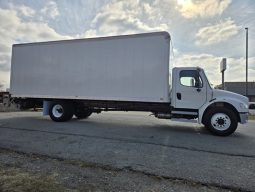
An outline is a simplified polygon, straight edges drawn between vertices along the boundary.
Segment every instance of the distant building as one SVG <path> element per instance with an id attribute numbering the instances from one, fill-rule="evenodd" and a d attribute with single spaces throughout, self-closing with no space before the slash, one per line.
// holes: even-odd
<path id="1" fill-rule="evenodd" d="M 225 82 L 225 90 L 237 93 L 243 95 L 245 95 L 246 85 L 246 83 L 244 82 Z M 255 102 L 255 82 L 248 82 L 248 94 L 247 98 L 248 97 L 250 102 Z M 219 85 L 214 88 L 222 89 L 220 88 L 222 88 L 222 84 Z"/>

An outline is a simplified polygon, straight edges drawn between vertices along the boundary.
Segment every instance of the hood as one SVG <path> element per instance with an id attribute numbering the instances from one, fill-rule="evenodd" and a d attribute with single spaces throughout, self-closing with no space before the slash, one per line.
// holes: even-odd
<path id="1" fill-rule="evenodd" d="M 221 98 L 219 97 L 227 99 L 227 97 L 230 98 L 241 101 L 242 102 L 247 105 L 248 105 L 249 99 L 246 97 L 242 95 L 228 91 L 218 89 L 214 89 L 213 92 L 213 98 Z"/>

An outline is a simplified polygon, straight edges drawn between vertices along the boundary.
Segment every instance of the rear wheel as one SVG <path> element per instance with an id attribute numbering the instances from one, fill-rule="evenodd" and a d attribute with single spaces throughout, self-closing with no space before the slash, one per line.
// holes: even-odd
<path id="1" fill-rule="evenodd" d="M 205 125 L 208 130 L 215 135 L 222 136 L 228 136 L 234 132 L 237 128 L 238 123 L 238 119 L 235 113 L 231 110 L 227 108 L 215 107 L 217 108 L 212 108 L 212 109 L 208 111 L 204 118 Z"/>
<path id="2" fill-rule="evenodd" d="M 76 106 L 75 109 L 74 114 L 77 118 L 78 119 L 85 119 L 89 117 L 92 113 L 93 112 L 89 109 L 83 106 Z"/>
<path id="3" fill-rule="evenodd" d="M 75 111 L 74 114 L 77 118 L 78 119 L 84 119 L 89 117 L 92 113 L 90 110 L 77 110 L 79 111 Z"/>
<path id="4" fill-rule="evenodd" d="M 49 113 L 50 116 L 52 120 L 58 122 L 62 122 L 70 120 L 73 116 L 74 112 L 73 105 L 71 103 L 59 101 L 56 101 L 55 103 L 54 101 L 50 108 Z"/>

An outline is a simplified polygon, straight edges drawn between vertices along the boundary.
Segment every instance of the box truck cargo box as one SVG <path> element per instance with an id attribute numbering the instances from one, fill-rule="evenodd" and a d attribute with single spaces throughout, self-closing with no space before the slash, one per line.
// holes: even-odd
<path id="1" fill-rule="evenodd" d="M 40 43 L 22 44 L 13 46 L 11 78 L 11 91 L 14 97 L 50 98 L 83 99 L 98 100 L 129 101 L 158 102 L 169 102 L 169 47 L 170 37 L 168 33 L 164 32 L 155 33 L 101 38 L 82 39 Z"/>

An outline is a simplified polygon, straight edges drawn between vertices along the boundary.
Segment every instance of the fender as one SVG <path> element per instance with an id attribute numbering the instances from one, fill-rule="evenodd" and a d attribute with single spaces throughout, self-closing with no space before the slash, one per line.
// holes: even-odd
<path id="1" fill-rule="evenodd" d="M 246 110 L 242 108 L 241 107 L 241 103 L 243 103 L 239 100 L 235 98 L 225 97 L 219 97 L 215 98 L 204 104 L 199 110 L 198 123 L 201 124 L 202 122 L 202 120 L 204 113 L 208 107 L 212 105 L 212 104 L 219 103 L 226 103 L 231 105 L 235 108 L 238 113 L 242 113 L 247 113 L 247 110 Z M 240 118 L 240 114 L 239 115 Z"/>

